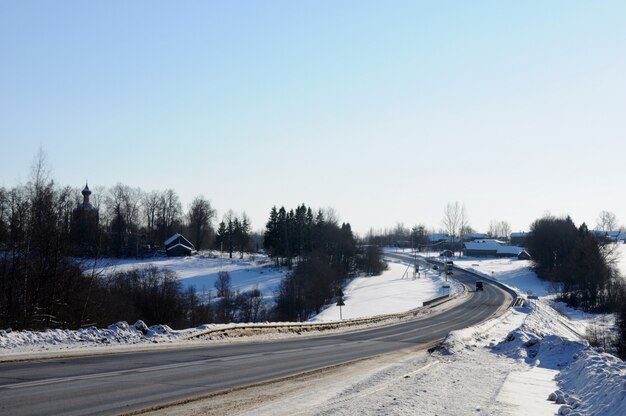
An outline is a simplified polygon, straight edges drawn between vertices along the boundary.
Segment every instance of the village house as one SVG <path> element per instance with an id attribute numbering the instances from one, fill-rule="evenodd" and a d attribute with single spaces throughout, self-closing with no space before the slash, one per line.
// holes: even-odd
<path id="1" fill-rule="evenodd" d="M 176 233 L 164 242 L 165 249 L 168 257 L 176 257 L 191 256 L 195 250 L 194 245 L 186 238 L 180 233 Z"/>

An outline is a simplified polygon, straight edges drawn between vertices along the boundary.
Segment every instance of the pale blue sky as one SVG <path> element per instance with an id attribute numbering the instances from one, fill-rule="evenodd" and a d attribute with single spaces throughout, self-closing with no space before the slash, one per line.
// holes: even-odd
<path id="1" fill-rule="evenodd" d="M 575 221 L 594 223 L 600 210 L 611 210 L 626 224 L 626 198 L 623 193 L 626 176 L 626 1 L 495 1 L 349 2 L 345 1 L 101 2 L 1 1 L 0 10 L 0 186 L 10 186 L 27 179 L 30 162 L 41 145 L 48 154 L 56 180 L 67 185 L 111 185 L 119 181 L 148 190 L 174 188 L 186 205 L 197 193 L 208 197 L 221 214 L 228 209 L 248 212 L 256 229 L 263 227 L 271 205 L 332 207 L 357 230 L 421 222 L 438 229 L 445 203 L 456 200 L 465 203 L 473 228 L 485 231 L 491 219 L 508 220 L 515 231 L 527 229 L 531 221 L 545 213 L 571 214 Z"/>

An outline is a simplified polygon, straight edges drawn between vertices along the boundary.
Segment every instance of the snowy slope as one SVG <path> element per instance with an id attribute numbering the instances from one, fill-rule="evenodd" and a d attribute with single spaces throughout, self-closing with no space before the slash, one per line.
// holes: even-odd
<path id="1" fill-rule="evenodd" d="M 220 271 L 227 271 L 231 277 L 231 282 L 235 290 L 245 291 L 258 288 L 266 299 L 271 300 L 282 279 L 286 274 L 285 270 L 272 267 L 273 263 L 264 256 L 247 256 L 243 259 L 228 259 L 227 256 L 219 257 L 219 253 L 211 254 L 207 252 L 196 256 L 171 258 L 162 257 L 147 259 L 99 259 L 95 266 L 99 273 L 112 273 L 118 271 L 125 271 L 137 268 L 152 266 L 169 269 L 176 273 L 184 289 L 193 285 L 199 295 L 207 295 L 211 290 L 215 296 L 214 284 Z M 94 260 L 85 260 L 81 262 L 84 269 L 94 268 Z"/>
<path id="2" fill-rule="evenodd" d="M 462 291 L 462 286 L 455 282 L 449 282 L 450 288 L 443 288 L 444 280 L 438 274 L 431 271 L 422 271 L 419 278 L 412 278 L 412 267 L 408 264 L 396 261 L 387 262 L 389 268 L 379 276 L 359 277 L 352 280 L 343 291 L 345 304 L 342 308 L 342 315 L 344 319 L 358 318 L 402 312 L 422 306 L 423 302 L 446 294 L 454 294 Z M 312 319 L 312 321 L 326 321 L 339 319 L 340 314 L 339 307 L 334 304 L 328 307 Z"/>

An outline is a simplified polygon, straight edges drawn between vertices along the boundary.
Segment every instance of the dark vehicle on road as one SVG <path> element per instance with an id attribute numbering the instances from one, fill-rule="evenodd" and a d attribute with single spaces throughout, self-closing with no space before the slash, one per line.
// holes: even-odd
<path id="1" fill-rule="evenodd" d="M 476 291 L 482 291 L 484 290 L 483 283 L 482 281 L 476 281 Z"/>

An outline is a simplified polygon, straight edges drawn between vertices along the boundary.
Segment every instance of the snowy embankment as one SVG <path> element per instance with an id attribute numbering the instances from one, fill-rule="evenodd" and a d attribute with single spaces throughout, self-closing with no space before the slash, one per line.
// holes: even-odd
<path id="1" fill-rule="evenodd" d="M 593 314 L 569 307 L 565 303 L 556 301 L 555 288 L 548 282 L 539 278 L 534 270 L 532 261 L 505 258 L 493 259 L 462 258 L 454 261 L 456 266 L 482 275 L 497 281 L 524 295 L 532 294 L 547 303 L 556 310 L 570 318 L 568 325 L 572 326 L 582 335 L 592 332 L 601 332 L 610 336 L 615 332 L 615 317 L 611 314 Z M 626 250 L 623 250 L 620 260 L 626 267 Z"/>
<path id="2" fill-rule="evenodd" d="M 550 284 L 540 279 L 532 269 L 532 262 L 513 259 L 468 259 L 455 261 L 457 266 L 483 274 L 512 288 L 521 294 L 533 294 L 540 299 L 527 301 L 527 307 L 509 312 L 512 317 L 526 314 L 518 327 L 515 323 L 509 329 L 503 324 L 508 318 L 501 319 L 493 328 L 482 333 L 480 327 L 454 332 L 449 336 L 443 346 L 452 344 L 452 350 L 461 337 L 460 347 L 466 351 L 468 343 L 490 348 L 492 353 L 524 362 L 528 367 L 519 372 L 510 374 L 497 397 L 515 406 L 511 414 L 552 414 L 554 410 L 538 399 L 550 384 L 557 389 L 547 397 L 561 406 L 558 410 L 558 414 L 617 415 L 626 414 L 626 365 L 619 358 L 591 347 L 584 339 L 590 327 L 601 322 L 610 327 L 614 319 L 609 315 L 591 314 L 570 308 L 560 302 L 554 301 L 553 289 Z M 494 336 L 493 329 L 500 327 L 510 330 L 505 338 L 494 346 L 493 337 L 488 345 L 484 345 L 484 340 Z M 620 263 L 626 267 L 626 250 L 619 246 L 621 252 Z M 539 410 L 545 407 L 545 412 Z"/>
<path id="3" fill-rule="evenodd" d="M 401 415 L 461 415 L 459 414 L 533 416 L 561 414 L 580 415 L 626 415 L 626 367 L 622 361 L 610 355 L 589 347 L 567 317 L 553 309 L 547 302 L 537 300 L 520 307 L 510 309 L 500 317 L 469 328 L 451 332 L 441 344 L 429 352 L 410 352 L 402 359 L 386 365 L 374 372 L 350 370 L 351 380 L 340 385 L 333 385 L 330 380 L 321 387 L 309 386 L 297 396 L 288 396 L 250 410 L 247 414 L 262 415 L 351 415 L 355 414 L 376 415 L 380 414 Z"/>
<path id="4" fill-rule="evenodd" d="M 287 336 L 298 331 L 290 329 L 303 324 L 291 322 L 271 323 L 209 324 L 182 330 L 174 330 L 166 325 L 154 325 L 149 327 L 141 320 L 132 325 L 122 321 L 105 328 L 93 327 L 75 330 L 50 329 L 45 331 L 20 331 L 0 330 L 0 356 L 79 350 L 95 351 L 113 347 L 149 347 L 155 344 L 183 345 L 198 341 L 193 341 L 199 336 L 212 333 L 209 337 L 213 342 L 228 337 L 240 337 L 255 335 L 257 339 L 270 339 Z M 333 327 L 325 330 L 336 331 L 351 329 L 357 326 L 364 327 L 376 323 L 360 322 L 352 324 L 347 320 L 402 313 L 422 306 L 423 302 L 449 293 L 453 294 L 463 291 L 462 286 L 450 281 L 450 288 L 443 288 L 443 282 L 437 273 L 421 273 L 419 278 L 412 278 L 412 273 L 407 273 L 408 265 L 397 262 L 391 262 L 388 269 L 380 276 L 354 278 L 345 289 L 343 316 L 345 325 Z M 273 301 L 273 293 L 285 274 L 285 270 L 272 268 L 265 258 L 247 258 L 243 260 L 230 260 L 207 256 L 196 256 L 187 258 L 162 258 L 146 260 L 101 260 L 96 266 L 99 273 L 131 270 L 140 267 L 154 266 L 175 271 L 184 287 L 192 285 L 200 292 L 212 287 L 220 271 L 228 271 L 234 288 L 241 291 L 259 288 L 269 301 Z M 324 311 L 307 324 L 315 325 L 339 320 L 339 308 L 330 304 Z M 86 262 L 84 267 L 93 267 L 93 262 Z M 260 329 L 255 332 L 252 327 Z"/>

